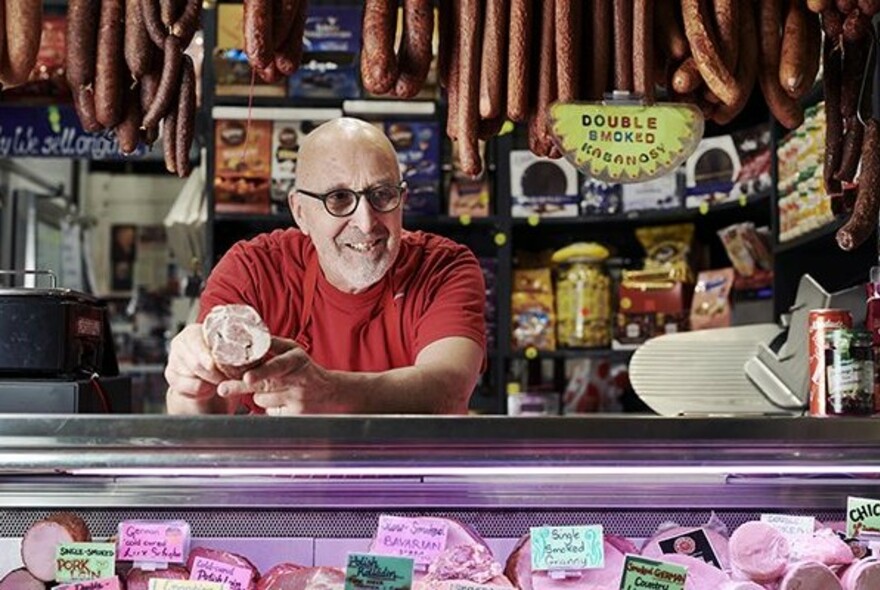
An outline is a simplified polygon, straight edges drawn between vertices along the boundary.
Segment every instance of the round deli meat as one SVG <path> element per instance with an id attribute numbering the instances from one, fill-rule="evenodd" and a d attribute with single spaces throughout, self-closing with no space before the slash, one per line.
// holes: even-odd
<path id="1" fill-rule="evenodd" d="M 140 568 L 133 568 L 127 573 L 125 581 L 126 586 L 126 590 L 149 590 L 149 580 L 154 579 L 189 580 L 189 570 L 181 566 L 174 565 L 170 565 L 168 569 L 151 571 L 147 571 Z"/>
<path id="2" fill-rule="evenodd" d="M 798 562 L 790 566 L 779 586 L 779 590 L 842 590 L 841 582 L 828 566 L 817 562 Z"/>
<path id="3" fill-rule="evenodd" d="M 841 583 L 844 590 L 874 590 L 880 588 L 880 561 L 872 558 L 858 561 L 846 569 L 841 578 Z"/>
<path id="4" fill-rule="evenodd" d="M 304 567 L 294 564 L 284 563 L 275 566 L 265 573 L 256 586 L 256 590 L 343 590 L 345 583 L 345 574 L 341 569 L 326 567 Z"/>
<path id="5" fill-rule="evenodd" d="M 0 580 L 0 590 L 45 590 L 46 586 L 44 582 L 35 577 L 23 567 L 10 572 Z"/>
<path id="6" fill-rule="evenodd" d="M 547 572 L 531 572 L 531 549 L 530 536 L 527 535 L 520 539 L 507 561 L 505 573 L 515 586 L 523 590 L 580 590 L 598 588 L 618 588 L 622 577 L 625 552 L 638 553 L 636 548 L 632 547 L 633 551 L 621 551 L 621 538 L 612 538 L 606 534 L 604 541 L 604 554 L 605 560 L 603 569 L 584 570 L 580 576 L 554 580 Z"/>
<path id="7" fill-rule="evenodd" d="M 271 344 L 271 336 L 267 327 L 255 309 L 245 304 L 216 305 L 205 318 L 202 324 L 202 334 L 215 362 L 220 370 L 232 379 L 240 379 L 246 370 L 258 364 L 268 352 Z"/>
<path id="8" fill-rule="evenodd" d="M 190 552 L 186 564 L 188 569 L 193 573 L 195 561 L 198 557 L 249 570 L 251 573 L 250 581 L 247 587 L 241 590 L 253 590 L 260 577 L 260 573 L 257 567 L 247 558 L 237 554 L 225 551 L 213 549 L 205 547 L 193 547 Z"/>
<path id="9" fill-rule="evenodd" d="M 746 522 L 736 529 L 730 538 L 729 547 L 731 564 L 733 568 L 744 575 L 750 580 L 758 582 L 772 582 L 783 576 L 789 561 L 790 549 L 789 544 L 785 536 L 775 528 L 768 524 L 758 521 Z"/>
<path id="10" fill-rule="evenodd" d="M 719 590 L 765 590 L 765 586 L 760 585 L 754 582 L 748 581 L 729 581 L 722 585 Z"/>
<path id="11" fill-rule="evenodd" d="M 854 558 L 853 552 L 849 545 L 839 538 L 835 532 L 827 527 L 814 531 L 812 536 L 795 537 L 789 540 L 790 550 L 789 560 L 793 562 L 814 561 L 830 566 L 851 564 Z"/>
<path id="12" fill-rule="evenodd" d="M 78 515 L 66 512 L 50 514 L 48 517 L 35 523 L 25 532 L 21 545 L 21 558 L 26 569 L 36 578 L 45 582 L 54 581 L 55 577 L 55 555 L 57 546 L 62 543 L 87 542 L 91 540 L 91 535 L 85 522 Z"/>
<path id="13" fill-rule="evenodd" d="M 729 569 L 729 542 L 727 538 L 714 530 L 703 527 L 675 527 L 658 532 L 644 544 L 641 553 L 644 556 L 655 559 L 662 560 L 666 555 L 661 547 L 661 543 L 672 538 L 684 537 L 691 533 L 702 532 L 710 543 L 714 552 L 720 563 L 721 569 Z M 681 550 L 676 546 L 676 554 L 690 555 L 688 548 L 693 549 L 693 544 L 683 544 Z"/>
<path id="14" fill-rule="evenodd" d="M 687 576 L 685 586 L 685 590 L 705 590 L 719 588 L 730 581 L 730 577 L 726 573 L 701 559 L 695 558 L 687 555 L 677 554 L 668 554 L 663 556 L 663 561 L 679 565 L 687 568 Z"/>

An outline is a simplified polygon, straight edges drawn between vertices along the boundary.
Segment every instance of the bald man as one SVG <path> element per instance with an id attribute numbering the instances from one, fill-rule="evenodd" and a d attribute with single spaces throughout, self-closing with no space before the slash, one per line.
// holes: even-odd
<path id="1" fill-rule="evenodd" d="M 260 313 L 273 336 L 270 359 L 245 373 L 241 380 L 229 380 L 214 364 L 197 323 L 186 327 L 172 342 L 165 374 L 169 385 L 166 401 L 169 413 L 232 413 L 244 410 L 272 415 L 315 413 L 464 413 L 485 358 L 484 283 L 477 260 L 467 248 L 434 234 L 403 231 L 403 202 L 407 195 L 392 144 L 378 128 L 355 118 L 340 118 L 321 125 L 305 138 L 299 150 L 296 185 L 289 195 L 289 205 L 298 229 L 278 230 L 232 246 L 212 272 L 200 301 L 200 323 L 215 304 L 248 303 Z"/>

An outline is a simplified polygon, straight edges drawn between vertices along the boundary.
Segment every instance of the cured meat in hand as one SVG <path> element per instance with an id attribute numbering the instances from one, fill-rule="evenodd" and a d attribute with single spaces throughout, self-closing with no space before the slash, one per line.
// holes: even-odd
<path id="1" fill-rule="evenodd" d="M 245 304 L 216 305 L 203 321 L 202 328 L 202 335 L 219 369 L 230 378 L 239 379 L 247 369 L 257 365 L 268 352 L 271 342 L 271 337 L 267 327 L 255 309 Z"/>

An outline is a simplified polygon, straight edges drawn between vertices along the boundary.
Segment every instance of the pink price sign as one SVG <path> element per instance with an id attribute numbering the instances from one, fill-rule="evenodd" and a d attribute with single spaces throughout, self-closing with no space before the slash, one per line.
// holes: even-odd
<path id="1" fill-rule="evenodd" d="M 132 561 L 144 563 L 184 563 L 188 553 L 190 538 L 190 526 L 183 521 L 161 522 L 126 521 L 119 524 L 118 536 L 117 559 L 121 561 Z"/>
<path id="2" fill-rule="evenodd" d="M 190 575 L 190 580 L 197 581 L 204 581 L 219 582 L 225 584 L 228 590 L 248 590 L 251 586 L 252 578 L 252 574 L 251 570 L 208 558 L 200 557 L 195 557 Z"/>
<path id="3" fill-rule="evenodd" d="M 77 582 L 55 586 L 52 590 L 120 590 L 120 584 L 117 576 L 112 576 L 114 577 L 88 581 Z"/>
<path id="4" fill-rule="evenodd" d="M 409 518 L 386 515 L 380 515 L 376 541 L 372 551 L 377 554 L 412 558 L 417 565 L 428 565 L 445 550 L 448 533 L 448 524 L 442 520 L 430 518 Z"/>

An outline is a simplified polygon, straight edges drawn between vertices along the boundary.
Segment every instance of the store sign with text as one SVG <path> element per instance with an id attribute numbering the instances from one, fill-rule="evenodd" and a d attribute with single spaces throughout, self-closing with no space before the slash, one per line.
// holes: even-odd
<path id="1" fill-rule="evenodd" d="M 664 175 L 674 170 L 694 151 L 703 135 L 704 120 L 699 110 L 693 105 L 675 103 L 647 106 L 629 103 L 615 104 L 610 103 L 557 103 L 551 106 L 551 130 L 555 140 L 566 158 L 576 167 L 589 177 L 611 183 L 631 183 L 647 181 Z"/>
<path id="2" fill-rule="evenodd" d="M 30 157 L 35 158 L 79 158 L 99 160 L 134 158 L 144 155 L 147 150 L 143 145 L 131 156 L 123 156 L 119 150 L 119 143 L 112 132 L 88 133 L 83 130 L 72 105 L 54 105 L 44 107 L 18 106 L 6 106 L 0 110 L 0 158 Z"/>

